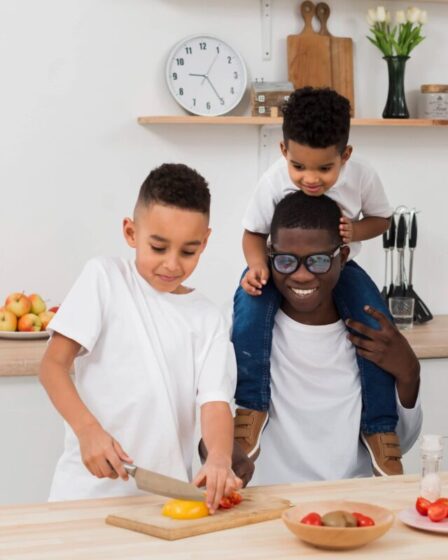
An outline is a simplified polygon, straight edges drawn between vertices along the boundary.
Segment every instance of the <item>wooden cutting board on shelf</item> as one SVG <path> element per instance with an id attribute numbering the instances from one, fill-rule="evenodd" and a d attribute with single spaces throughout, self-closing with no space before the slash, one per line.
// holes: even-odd
<path id="1" fill-rule="evenodd" d="M 288 78 L 293 84 L 296 89 L 306 86 L 321 87 L 331 87 L 332 82 L 331 59 L 331 53 L 330 49 L 331 41 L 330 36 L 321 34 L 315 32 L 312 26 L 312 21 L 315 14 L 315 5 L 310 1 L 304 1 L 301 5 L 300 9 L 305 25 L 301 33 L 297 35 L 288 35 L 287 40 Z"/>
<path id="2" fill-rule="evenodd" d="M 352 117 L 354 114 L 355 110 L 354 89 L 353 64 L 353 42 L 351 38 L 340 37 L 336 37 L 330 34 L 327 27 L 327 22 L 330 15 L 330 7 L 324 2 L 319 2 L 316 6 L 316 15 L 321 25 L 320 34 L 330 39 L 331 78 L 331 87 L 339 93 L 350 100 Z"/>
<path id="3" fill-rule="evenodd" d="M 280 498 L 260 496 L 248 489 L 243 495 L 244 499 L 239 505 L 227 510 L 220 509 L 212 516 L 191 520 L 176 520 L 163 516 L 161 511 L 166 499 L 156 503 L 149 501 L 140 505 L 127 506 L 107 517 L 106 523 L 119 527 L 143 533 L 167 540 L 175 540 L 198 535 L 275 519 L 279 518 L 283 512 L 291 506 L 290 501 Z"/>

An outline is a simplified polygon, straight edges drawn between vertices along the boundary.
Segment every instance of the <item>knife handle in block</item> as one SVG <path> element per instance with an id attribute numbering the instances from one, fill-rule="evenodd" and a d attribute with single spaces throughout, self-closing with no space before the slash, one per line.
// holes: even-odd
<path id="1" fill-rule="evenodd" d="M 401 214 L 399 218 L 397 229 L 396 247 L 400 249 L 404 249 L 405 245 L 406 235 L 406 225 L 405 218 L 404 214 Z"/>
<path id="2" fill-rule="evenodd" d="M 417 227 L 416 212 L 412 212 L 411 214 L 410 231 L 409 240 L 408 242 L 409 248 L 413 248 L 412 249 L 416 247 L 417 237 Z"/>

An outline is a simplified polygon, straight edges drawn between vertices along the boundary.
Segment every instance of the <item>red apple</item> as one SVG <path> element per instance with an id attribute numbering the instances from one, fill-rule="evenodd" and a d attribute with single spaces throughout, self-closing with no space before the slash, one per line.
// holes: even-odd
<path id="1" fill-rule="evenodd" d="M 38 315 L 46 311 L 46 304 L 39 294 L 32 294 L 28 297 L 31 302 L 31 313 Z"/>
<path id="2" fill-rule="evenodd" d="M 11 293 L 7 298 L 5 302 L 5 308 L 9 311 L 13 312 L 18 318 L 30 312 L 31 308 L 31 300 L 22 293 Z"/>
<path id="3" fill-rule="evenodd" d="M 17 325 L 17 318 L 15 314 L 10 311 L 8 311 L 3 306 L 0 310 L 0 331 L 16 331 Z"/>
<path id="4" fill-rule="evenodd" d="M 24 332 L 28 332 L 41 331 L 42 329 L 42 320 L 36 315 L 31 313 L 27 313 L 19 318 L 18 325 L 18 331 Z"/>
<path id="5" fill-rule="evenodd" d="M 51 320 L 55 314 L 55 313 L 49 310 L 43 312 L 39 314 L 39 318 L 41 319 L 42 323 L 42 330 L 46 330 L 48 324 Z"/>
<path id="6" fill-rule="evenodd" d="M 54 306 L 52 307 L 47 311 L 49 311 L 55 313 L 58 311 L 59 307 L 60 306 Z"/>

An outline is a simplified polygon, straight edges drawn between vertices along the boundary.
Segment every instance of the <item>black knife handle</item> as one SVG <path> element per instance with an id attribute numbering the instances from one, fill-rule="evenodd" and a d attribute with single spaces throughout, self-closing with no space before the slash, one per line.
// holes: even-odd
<path id="1" fill-rule="evenodd" d="M 401 214 L 399 218 L 397 229 L 396 247 L 402 249 L 405 247 L 406 233 L 406 226 L 405 215 Z"/>
<path id="2" fill-rule="evenodd" d="M 392 248 L 395 246 L 396 236 L 396 227 L 395 218 L 393 214 L 391 217 L 391 222 L 389 230 L 389 234 L 388 238 L 389 242 L 389 247 Z"/>
<path id="3" fill-rule="evenodd" d="M 413 212 L 412 215 L 410 227 L 409 242 L 409 248 L 414 248 L 416 247 L 417 239 L 417 225 L 416 212 Z"/>
<path id="4" fill-rule="evenodd" d="M 389 248 L 389 244 L 388 233 L 387 231 L 382 234 L 383 246 L 384 249 L 388 249 Z"/>

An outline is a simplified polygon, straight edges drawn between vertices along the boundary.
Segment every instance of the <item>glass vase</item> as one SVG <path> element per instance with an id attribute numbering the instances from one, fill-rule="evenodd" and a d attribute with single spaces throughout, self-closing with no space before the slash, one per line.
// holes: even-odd
<path id="1" fill-rule="evenodd" d="M 382 114 L 383 118 L 409 118 L 409 112 L 406 103 L 404 85 L 404 80 L 406 61 L 410 58 L 407 56 L 385 56 L 384 59 L 387 63 L 388 69 L 388 75 L 389 85 L 387 101 Z"/>

